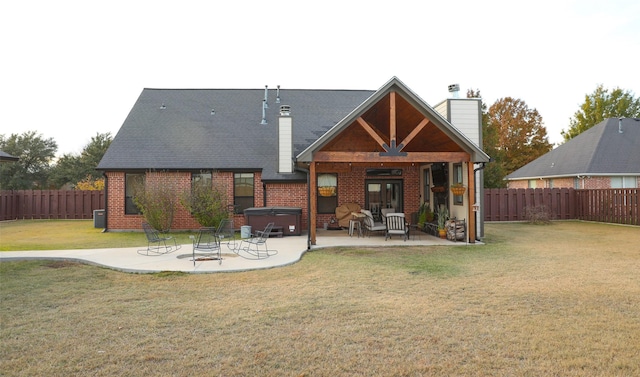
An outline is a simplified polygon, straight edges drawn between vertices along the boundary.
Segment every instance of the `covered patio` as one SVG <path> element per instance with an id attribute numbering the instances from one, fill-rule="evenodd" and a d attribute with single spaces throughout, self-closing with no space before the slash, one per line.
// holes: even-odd
<path id="1" fill-rule="evenodd" d="M 466 220 L 467 236 L 465 242 L 472 243 L 476 241 L 476 215 L 474 206 L 478 202 L 476 187 L 481 187 L 476 168 L 489 161 L 489 157 L 464 133 L 450 123 L 398 80 L 394 78 L 296 157 L 297 168 L 309 171 L 309 215 L 310 241 L 312 245 L 318 244 L 318 229 L 324 228 L 323 224 L 332 220 L 331 209 L 347 203 L 354 203 L 374 213 L 380 206 L 404 213 L 409 218 L 425 203 L 434 210 L 438 207 L 446 207 L 452 217 Z M 448 194 L 453 185 L 463 186 L 465 191 L 461 194 Z M 477 135 L 479 131 L 478 114 L 471 112 L 471 118 L 475 117 L 475 128 L 470 130 Z"/>

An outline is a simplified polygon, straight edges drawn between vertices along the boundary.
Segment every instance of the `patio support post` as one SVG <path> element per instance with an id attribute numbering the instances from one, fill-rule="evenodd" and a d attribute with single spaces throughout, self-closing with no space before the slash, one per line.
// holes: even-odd
<path id="1" fill-rule="evenodd" d="M 310 236 L 310 241 L 311 245 L 316 245 L 316 225 L 317 221 L 316 217 L 317 209 L 317 184 L 316 163 L 312 161 L 309 167 L 309 181 L 310 187 L 309 191 L 310 199 L 310 206 L 308 216 Z"/>
<path id="2" fill-rule="evenodd" d="M 472 161 L 468 161 L 466 165 L 467 165 L 468 176 L 467 205 L 468 219 L 469 219 L 467 227 L 467 235 L 469 243 L 475 243 L 476 237 L 476 215 L 473 210 L 473 206 L 475 199 L 475 178 L 474 165 Z"/>

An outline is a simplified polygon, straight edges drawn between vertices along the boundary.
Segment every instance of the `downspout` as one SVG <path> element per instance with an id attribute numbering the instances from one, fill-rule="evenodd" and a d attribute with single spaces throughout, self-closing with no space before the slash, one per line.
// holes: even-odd
<path id="1" fill-rule="evenodd" d="M 294 167 L 294 170 L 305 173 L 307 178 L 307 208 L 308 212 L 307 231 L 307 250 L 311 250 L 311 246 L 310 223 L 311 212 L 310 189 L 310 171 L 307 169 L 300 168 L 298 167 Z"/>
<path id="2" fill-rule="evenodd" d="M 105 212 L 104 217 L 105 215 L 105 227 L 102 232 L 106 232 L 108 228 L 108 210 L 107 206 L 108 200 L 108 181 L 107 177 L 106 172 L 103 171 L 104 183 L 104 189 L 105 193 L 104 196 Z"/>
<path id="3" fill-rule="evenodd" d="M 482 201 L 482 193 L 479 191 L 484 190 L 485 187 L 479 188 L 477 184 L 476 173 L 482 170 L 486 167 L 486 162 L 482 162 L 478 168 L 474 168 L 474 186 L 479 196 L 480 201 Z M 480 205 L 479 210 L 475 214 L 475 219 L 476 227 L 480 226 L 480 221 L 483 209 L 483 205 Z M 485 233 L 477 230 L 476 231 L 476 240 L 481 242 L 480 235 L 481 234 Z M 484 229 L 484 224 L 483 222 L 481 228 Z M 493 161 L 490 158 L 489 162 Z M 475 204 L 480 204 L 476 202 Z M 475 197 L 474 200 L 475 202 Z"/>
<path id="4" fill-rule="evenodd" d="M 267 207 L 267 192 L 266 183 L 263 182 L 262 184 L 263 190 L 263 207 Z"/>

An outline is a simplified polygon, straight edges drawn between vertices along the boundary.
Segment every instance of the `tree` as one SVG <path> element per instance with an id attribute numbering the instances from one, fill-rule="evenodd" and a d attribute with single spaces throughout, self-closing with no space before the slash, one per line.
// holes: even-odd
<path id="1" fill-rule="evenodd" d="M 570 120 L 569 129 L 561 132 L 566 142 L 571 139 L 590 128 L 608 118 L 613 118 L 624 117 L 631 118 L 640 117 L 640 98 L 635 98 L 631 92 L 616 88 L 610 92 L 600 84 L 593 93 L 585 96 L 585 101 Z"/>
<path id="2" fill-rule="evenodd" d="M 20 135 L 16 134 L 11 134 L 7 139 L 4 135 L 0 135 L 0 149 L 14 156 L 19 157 L 19 161 L 0 165 L 0 189 L 5 190 L 41 189 L 46 188 L 51 162 L 54 158 L 58 147 L 56 142 L 52 138 L 44 139 L 41 134 L 37 134 L 36 131 L 27 131 Z"/>
<path id="3" fill-rule="evenodd" d="M 503 178 L 514 171 L 551 150 L 552 146 L 549 142 L 542 118 L 536 109 L 530 109 L 523 100 L 507 97 L 498 100 L 489 108 L 487 124 L 483 129 L 483 134 L 487 153 L 491 155 L 495 162 L 489 164 L 490 170 L 485 174 L 495 174 L 485 183 L 485 187 L 502 187 L 506 185 Z"/>
<path id="4" fill-rule="evenodd" d="M 112 140 L 111 134 L 107 133 L 103 134 L 97 133 L 85 147 L 79 156 L 68 154 L 63 155 L 52 169 L 50 177 L 50 184 L 55 187 L 61 188 L 66 185 L 70 185 L 76 188 L 81 181 L 86 186 L 88 177 L 90 181 L 96 181 L 102 179 L 101 173 L 96 170 L 96 168 L 109 146 Z"/>

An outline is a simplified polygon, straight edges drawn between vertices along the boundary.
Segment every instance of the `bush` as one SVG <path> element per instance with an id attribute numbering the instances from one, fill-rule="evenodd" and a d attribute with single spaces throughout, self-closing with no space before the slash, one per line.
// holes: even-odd
<path id="1" fill-rule="evenodd" d="M 189 211 L 199 224 L 204 227 L 217 227 L 221 221 L 229 216 L 226 196 L 224 192 L 214 185 L 206 183 L 194 185 L 191 190 L 183 194 L 180 201 L 187 211 Z"/>
<path id="2" fill-rule="evenodd" d="M 155 229 L 161 232 L 165 233 L 170 230 L 174 216 L 178 199 L 177 192 L 173 185 L 157 181 L 139 185 L 134 188 L 133 200 L 136 206 L 138 207 L 146 221 Z"/>
<path id="3" fill-rule="evenodd" d="M 545 205 L 540 205 L 536 206 L 524 207 L 524 217 L 529 223 L 539 225 L 550 224 L 553 217 L 551 213 Z"/>

